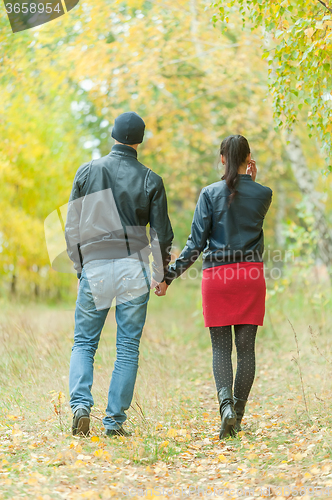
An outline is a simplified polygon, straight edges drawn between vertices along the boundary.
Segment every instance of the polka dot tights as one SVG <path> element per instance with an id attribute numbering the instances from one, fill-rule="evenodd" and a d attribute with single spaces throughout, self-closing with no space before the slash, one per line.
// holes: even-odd
<path id="1" fill-rule="evenodd" d="M 258 326 L 254 325 L 234 325 L 235 338 L 235 342 L 237 353 L 237 368 L 234 387 L 234 396 L 240 399 L 248 399 L 249 394 L 255 377 L 255 341 Z M 221 327 L 210 327 L 210 332 L 212 344 L 213 358 L 213 370 L 216 386 L 218 391 L 223 387 L 233 387 L 233 370 L 231 358 L 232 348 L 232 333 L 231 326 L 223 326 Z"/>

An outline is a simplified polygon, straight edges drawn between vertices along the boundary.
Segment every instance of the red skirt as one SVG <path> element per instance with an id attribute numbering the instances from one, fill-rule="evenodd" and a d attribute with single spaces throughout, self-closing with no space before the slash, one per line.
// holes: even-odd
<path id="1" fill-rule="evenodd" d="M 203 311 L 205 327 L 213 327 L 242 324 L 263 325 L 265 310 L 266 284 L 264 274 L 264 265 L 260 262 L 242 262 L 223 265 L 214 267 L 203 270 L 202 289 Z"/>

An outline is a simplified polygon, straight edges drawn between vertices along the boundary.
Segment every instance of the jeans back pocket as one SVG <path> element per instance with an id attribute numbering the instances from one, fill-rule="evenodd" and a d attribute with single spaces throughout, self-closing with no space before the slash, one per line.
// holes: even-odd
<path id="1" fill-rule="evenodd" d="M 83 275 L 80 281 L 78 296 L 77 300 L 80 305 L 85 311 L 89 311 L 98 309 L 98 303 L 100 302 L 103 290 L 104 280 L 100 279 L 89 279 L 84 276 Z"/>

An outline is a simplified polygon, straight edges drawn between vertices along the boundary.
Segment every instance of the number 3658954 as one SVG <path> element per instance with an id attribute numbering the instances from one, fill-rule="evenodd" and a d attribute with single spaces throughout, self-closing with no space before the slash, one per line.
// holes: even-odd
<path id="1" fill-rule="evenodd" d="M 52 3 L 45 3 L 47 4 L 39 3 L 40 4 L 34 3 L 21 3 L 23 4 L 15 3 L 16 4 L 7 3 L 5 6 L 7 13 L 44 13 L 44 12 L 48 13 L 52 13 L 52 11 L 59 13 L 61 12 L 60 3 L 59 3 L 53 7 Z"/>

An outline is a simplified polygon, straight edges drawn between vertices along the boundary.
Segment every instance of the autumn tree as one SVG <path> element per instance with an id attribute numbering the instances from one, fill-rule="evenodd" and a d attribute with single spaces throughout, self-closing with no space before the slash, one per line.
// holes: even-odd
<path id="1" fill-rule="evenodd" d="M 285 0 L 279 3 L 240 0 L 239 2 L 215 2 L 214 6 L 218 8 L 218 14 L 214 18 L 215 22 L 221 21 L 223 29 L 227 26 L 230 17 L 236 15 L 242 19 L 243 28 L 249 27 L 261 36 L 263 56 L 268 62 L 270 79 L 269 84 L 274 106 L 276 126 L 285 131 L 285 150 L 295 178 L 302 194 L 308 216 L 314 219 L 312 228 L 317 234 L 317 242 L 320 257 L 327 267 L 332 279 L 332 236 L 326 217 L 325 208 L 320 195 L 314 184 L 314 177 L 308 166 L 303 149 L 296 132 L 299 124 L 306 123 L 309 129 L 309 137 L 319 141 L 319 146 L 326 158 L 329 170 L 332 170 L 330 163 L 332 148 L 331 134 L 332 128 L 331 108 L 332 94 L 331 63 L 332 41 L 332 9 L 324 1 L 301 0 L 303 1 Z"/>
<path id="2" fill-rule="evenodd" d="M 232 0 L 226 3 L 219 1 L 213 3 L 218 12 L 214 17 L 215 22 L 221 21 L 224 27 L 228 24 L 229 16 L 237 15 L 240 25 L 242 19 L 243 26 L 249 26 L 262 37 L 263 57 L 267 59 L 270 69 L 270 90 L 273 98 L 275 114 L 278 126 L 290 129 L 300 120 L 304 120 L 309 128 L 309 137 L 314 136 L 319 138 L 328 162 L 331 158 L 332 142 L 332 120 L 331 116 L 332 86 L 331 58 L 332 50 L 332 9 L 327 2 L 316 0 L 284 0 L 280 2 L 264 2 L 256 0 Z M 328 163 L 331 170 L 332 166 Z"/>

